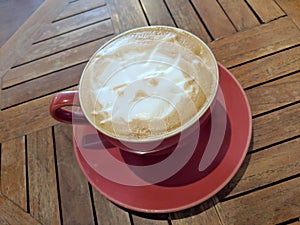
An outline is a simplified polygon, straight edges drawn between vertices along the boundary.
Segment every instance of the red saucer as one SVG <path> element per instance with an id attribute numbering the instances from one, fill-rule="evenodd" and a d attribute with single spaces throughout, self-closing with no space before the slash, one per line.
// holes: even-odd
<path id="1" fill-rule="evenodd" d="M 216 103 L 211 109 L 211 117 L 208 122 L 200 127 L 200 132 L 191 137 L 181 145 L 175 146 L 176 150 L 169 154 L 161 156 L 140 156 L 125 152 L 100 139 L 95 129 L 89 125 L 73 125 L 73 140 L 75 153 L 79 164 L 84 174 L 92 185 L 101 193 L 114 203 L 132 210 L 150 213 L 162 213 L 178 211 L 194 206 L 203 202 L 214 195 L 224 187 L 236 173 L 245 158 L 250 143 L 252 126 L 250 108 L 245 94 L 238 82 L 228 70 L 219 64 L 220 80 L 219 90 Z M 192 140 L 198 140 L 199 136 L 199 141 L 195 144 Z"/>

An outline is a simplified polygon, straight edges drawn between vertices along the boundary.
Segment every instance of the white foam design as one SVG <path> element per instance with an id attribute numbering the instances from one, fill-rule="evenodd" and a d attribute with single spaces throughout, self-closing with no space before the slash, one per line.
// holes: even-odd
<path id="1" fill-rule="evenodd" d="M 101 118 L 100 121 L 93 121 L 97 124 L 104 124 L 108 122 L 117 123 L 121 121 L 123 127 L 135 120 L 149 121 L 154 120 L 159 120 L 163 121 L 175 111 L 180 111 L 180 116 L 187 117 L 179 119 L 184 123 L 195 115 L 201 106 L 196 102 L 198 97 L 192 97 L 200 95 L 211 96 L 215 80 L 215 67 L 213 59 L 199 43 L 195 46 L 195 41 L 189 37 L 181 38 L 183 36 L 163 29 L 159 31 L 151 31 L 145 30 L 128 34 L 107 45 L 94 56 L 89 63 L 80 85 L 82 98 L 87 98 L 82 105 L 85 112 L 90 112 L 91 117 L 90 120 Z M 190 104 L 192 98 L 193 105 Z M 99 117 L 94 115 L 102 115 Z M 166 126 L 162 126 L 166 130 Z M 130 128 L 126 129 L 130 132 Z"/>

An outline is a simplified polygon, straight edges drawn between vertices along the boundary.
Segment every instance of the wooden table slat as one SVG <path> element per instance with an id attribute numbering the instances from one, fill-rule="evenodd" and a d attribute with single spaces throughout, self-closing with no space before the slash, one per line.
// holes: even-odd
<path id="1" fill-rule="evenodd" d="M 1 146 L 1 161 L 0 166 L 1 164 L 0 172 L 1 172 L 0 176 L 1 180 L 1 192 L 16 204 L 20 206 L 23 210 L 27 211 L 27 197 L 26 174 L 26 155 L 25 136 L 19 137 L 6 142 L 3 142 Z"/>
<path id="2" fill-rule="evenodd" d="M 300 31 L 292 21 L 288 18 L 282 18 L 260 26 L 241 32 L 235 34 L 213 42 L 210 45 L 217 59 L 218 60 L 227 67 L 231 67 L 272 53 L 281 50 L 294 46 L 300 43 Z M 277 35 L 272 35 L 275 33 Z"/>
<path id="3" fill-rule="evenodd" d="M 300 2 L 297 0 L 276 0 L 277 4 L 284 10 L 289 17 L 290 18 L 294 21 L 296 25 L 300 28 Z"/>
<path id="4" fill-rule="evenodd" d="M 116 224 L 129 225 L 131 224 L 129 214 L 126 210 L 124 210 L 118 206 L 107 200 L 103 195 L 99 193 L 96 189 L 92 188 L 92 191 L 94 200 L 94 204 L 97 217 L 97 220 L 98 224 Z"/>
<path id="5" fill-rule="evenodd" d="M 3 98 L 2 104 L 2 108 L 10 107 L 14 105 L 23 103 L 39 97 L 39 96 L 43 96 L 60 90 L 68 88 L 68 87 L 77 85 L 80 79 L 83 69 L 84 71 L 85 63 L 82 63 L 77 65 L 48 75 L 49 76 L 44 76 L 37 79 L 14 86 L 8 89 L 3 90 L 2 94 Z"/>
<path id="6" fill-rule="evenodd" d="M 73 150 L 72 133 L 72 126 L 63 124 L 61 124 L 54 127 L 55 143 L 56 152 L 57 158 L 57 171 L 59 183 L 62 216 L 63 224 L 70 225 L 76 224 L 81 225 L 90 224 L 94 224 L 94 220 L 92 208 L 92 204 L 90 196 L 88 183 L 86 179 L 83 175 L 80 169 L 78 164 Z"/>
<path id="7" fill-rule="evenodd" d="M 204 42 L 209 43 L 212 39 L 208 33 L 204 25 L 200 19 L 199 18 L 196 12 L 190 3 L 188 3 L 184 0 L 179 0 L 175 1 L 171 0 L 166 0 L 167 5 L 172 15 L 172 16 L 175 20 L 178 27 L 186 30 L 189 31 L 202 39 Z"/>
<path id="8" fill-rule="evenodd" d="M 219 2 L 226 13 L 237 30 L 240 31 L 248 29 L 259 25 L 260 23 L 259 22 L 253 13 L 244 0 L 233 0 L 235 1 L 229 0 L 219 0 Z"/>
<path id="9" fill-rule="evenodd" d="M 214 39 L 218 39 L 222 37 L 227 36 L 230 34 L 235 33 L 236 30 L 219 4 L 216 0 L 191 0 L 194 5 L 197 11 L 209 30 Z M 211 17 L 215 17 L 212 21 Z"/>
<path id="10" fill-rule="evenodd" d="M 16 225 L 20 224 L 25 225 L 40 225 L 43 223 L 41 223 L 31 216 L 24 211 L 0 193 L 0 224 L 3 225 Z"/>
<path id="11" fill-rule="evenodd" d="M 162 0 L 141 0 L 141 2 L 143 9 L 145 12 L 148 20 L 151 25 L 158 25 L 175 26 L 175 24 L 173 20 L 171 15 L 168 13 L 168 9 Z"/>
<path id="12" fill-rule="evenodd" d="M 218 215 L 217 209 L 215 207 L 214 203 L 212 199 L 209 199 L 203 203 L 194 207 L 190 209 L 184 210 L 176 213 L 172 213 L 171 215 L 171 219 L 172 225 L 191 225 L 189 224 L 198 225 L 206 224 L 215 225 L 221 225 L 223 224 Z"/>
<path id="13" fill-rule="evenodd" d="M 264 113 L 271 110 L 291 104 L 291 103 L 300 101 L 300 72 L 283 78 L 251 89 L 246 91 L 247 96 L 249 101 L 251 102 L 250 107 L 251 107 L 252 115 L 256 115 L 259 114 Z M 257 96 L 261 96 L 258 99 Z"/>
<path id="14" fill-rule="evenodd" d="M 300 169 L 300 153 L 299 149 L 300 143 L 300 138 L 289 141 L 255 153 L 247 155 L 246 159 L 238 172 L 228 185 L 218 194 L 222 199 L 230 197 L 259 188 L 273 182 L 277 182 L 286 178 L 295 176 L 299 173 Z"/>
<path id="15" fill-rule="evenodd" d="M 13 68 L 8 71 L 3 78 L 2 83 L 2 88 L 7 88 L 18 84 L 24 82 L 58 71 L 84 62 L 87 62 L 94 52 L 103 44 L 109 40 L 112 36 L 108 36 L 108 37 L 95 41 L 55 54 L 45 58 L 40 59 L 24 65 Z"/>
<path id="16" fill-rule="evenodd" d="M 140 215 L 133 214 L 132 217 L 133 224 L 144 225 L 168 225 L 169 223 L 168 219 L 166 218 L 166 214 L 159 215 L 155 215 L 149 216 L 147 218 L 147 214 L 146 216 L 142 215 L 144 214 Z"/>
<path id="17" fill-rule="evenodd" d="M 5 74 L 6 74 L 9 69 L 28 52 L 31 48 L 35 38 L 39 36 L 41 32 L 41 28 L 46 24 L 56 15 L 61 11 L 63 6 L 65 5 L 65 1 L 57 0 L 50 1 L 45 1 L 35 13 L 31 16 L 29 18 L 16 32 L 0 49 L 0 79 Z"/>
<path id="18" fill-rule="evenodd" d="M 61 224 L 59 209 L 58 195 L 56 174 L 54 154 L 54 150 L 52 132 L 52 128 L 46 128 L 33 133 L 32 133 L 27 136 L 27 144 L 28 166 L 29 200 L 30 210 L 30 214 L 40 221 L 44 224 L 51 224 L 56 225 Z"/>
<path id="19" fill-rule="evenodd" d="M 58 121 L 56 121 L 50 116 L 49 111 L 49 105 L 52 99 L 52 95 L 46 96 L 23 104 L 6 110 L 0 111 L 0 142 L 4 142 L 15 138 L 27 134 L 37 131 L 46 127 L 49 127 L 58 123 Z"/>
<path id="20" fill-rule="evenodd" d="M 274 0 L 246 0 L 248 3 L 255 11 L 261 20 L 265 23 L 280 17 L 284 16 L 285 14 L 281 9 L 276 3 Z"/>
<path id="21" fill-rule="evenodd" d="M 143 26 L 147 26 L 148 24 L 141 6 L 139 2 L 140 1 L 132 0 L 123 1 L 115 0 L 107 0 L 107 4 L 110 9 L 111 17 L 114 26 L 115 32 L 116 33 L 120 33 L 130 29 Z"/>
<path id="22" fill-rule="evenodd" d="M 105 0 L 88 0 L 84 1 L 75 1 L 71 2 L 65 6 L 64 10 L 56 17 L 54 21 L 62 20 L 62 19 L 76 15 L 86 11 L 91 10 L 95 8 L 103 6 L 106 4 Z"/>
<path id="23" fill-rule="evenodd" d="M 287 221 L 291 218 L 297 218 L 300 214 L 300 197 L 299 192 L 295 191 L 299 188 L 300 182 L 300 178 L 295 178 L 295 179 L 287 181 L 247 195 L 220 203 L 217 206 L 221 217 L 225 224 L 259 224 L 257 225 L 266 224 L 275 224 Z"/>
<path id="24" fill-rule="evenodd" d="M 253 127 L 255 131 L 253 134 L 253 150 L 265 147 L 281 141 L 289 139 L 300 135 L 300 128 L 299 130 L 300 122 L 300 110 L 299 103 L 291 106 L 254 119 L 253 122 Z"/>
<path id="25" fill-rule="evenodd" d="M 32 46 L 31 50 L 20 60 L 16 62 L 15 66 L 29 62 L 58 52 L 90 42 L 114 34 L 114 29 L 113 29 L 111 20 L 106 20 L 101 22 L 67 33 L 53 38 L 36 44 Z"/>
<path id="26" fill-rule="evenodd" d="M 78 14 L 72 17 L 69 17 L 63 20 L 57 21 L 59 22 L 52 23 L 47 26 L 44 27 L 44 32 L 35 41 L 35 43 L 40 42 L 44 40 L 49 39 L 55 36 L 62 35 L 60 34 L 66 33 L 79 28 L 87 26 L 91 24 L 99 22 L 110 18 L 110 17 L 107 5 L 102 7 L 96 8 L 91 10 L 84 13 Z"/>
<path id="27" fill-rule="evenodd" d="M 237 67 L 230 69 L 233 74 L 239 81 L 243 88 L 248 88 L 280 77 L 300 70 L 300 46 L 298 46 L 293 48 L 270 55 Z"/>

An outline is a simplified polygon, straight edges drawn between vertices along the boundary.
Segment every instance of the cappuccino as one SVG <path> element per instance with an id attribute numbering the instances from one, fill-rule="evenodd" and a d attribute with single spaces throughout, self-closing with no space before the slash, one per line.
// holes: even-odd
<path id="1" fill-rule="evenodd" d="M 87 118 L 98 130 L 107 135 L 121 140 L 146 141 L 169 136 L 192 124 L 195 118 L 207 110 L 216 92 L 217 72 L 217 68 L 215 60 L 211 52 L 202 41 L 190 33 L 175 28 L 160 26 L 137 28 L 120 35 L 100 48 L 89 61 L 83 73 L 80 83 L 79 89 L 81 106 Z"/>

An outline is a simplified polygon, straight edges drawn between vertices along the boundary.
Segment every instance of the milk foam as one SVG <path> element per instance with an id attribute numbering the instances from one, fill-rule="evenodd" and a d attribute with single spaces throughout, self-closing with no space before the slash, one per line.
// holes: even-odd
<path id="1" fill-rule="evenodd" d="M 163 135 L 179 128 L 196 115 L 203 105 L 207 104 L 212 93 L 216 78 L 214 62 L 212 57 L 202 45 L 188 36 L 166 29 L 149 29 L 129 33 L 117 39 L 103 48 L 94 55 L 85 70 L 80 85 L 81 105 L 92 123 L 96 125 L 98 129 L 112 136 L 120 138 L 135 139 L 151 138 L 159 135 Z"/>

